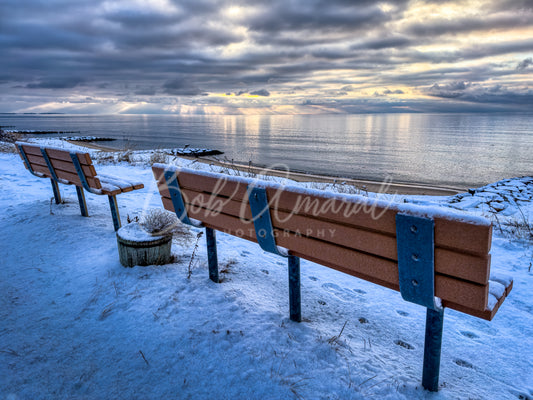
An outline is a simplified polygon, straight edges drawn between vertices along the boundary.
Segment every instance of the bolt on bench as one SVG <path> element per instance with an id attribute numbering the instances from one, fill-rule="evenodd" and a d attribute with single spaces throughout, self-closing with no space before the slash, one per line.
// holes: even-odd
<path id="1" fill-rule="evenodd" d="M 212 281 L 219 282 L 215 230 L 256 242 L 266 251 L 288 257 L 290 319 L 296 321 L 301 321 L 300 282 L 300 257 L 400 292 L 404 300 L 427 307 L 422 385 L 428 390 L 437 392 L 439 373 L 444 311 L 445 306 L 482 319 L 491 320 L 512 288 L 512 278 L 490 273 L 490 252 L 493 225 L 486 219 L 412 204 L 392 204 L 359 196 L 350 196 L 285 186 L 268 182 L 173 167 L 162 164 L 154 164 L 153 171 L 165 209 L 176 213 L 183 223 L 206 228 L 209 274 Z"/>
<path id="2" fill-rule="evenodd" d="M 58 183 L 70 185 L 75 185 L 82 216 L 89 216 L 83 189 L 94 194 L 108 196 L 115 232 L 121 225 L 119 212 L 116 198 L 118 194 L 144 188 L 143 183 L 131 181 L 109 175 L 97 175 L 89 153 L 76 151 L 68 151 L 64 149 L 40 146 L 32 144 L 17 142 L 16 146 L 26 168 L 35 176 L 45 178 L 50 178 L 56 204 L 61 203 L 61 198 Z"/>

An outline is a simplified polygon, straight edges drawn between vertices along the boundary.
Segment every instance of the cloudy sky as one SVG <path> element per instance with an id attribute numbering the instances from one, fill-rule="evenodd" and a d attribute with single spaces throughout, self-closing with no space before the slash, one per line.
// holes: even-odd
<path id="1" fill-rule="evenodd" d="M 386 1 L 352 0 L 0 0 L 0 112 L 256 114 L 397 112 L 512 111 L 531 111 L 533 107 L 533 0 L 411 0 Z"/>

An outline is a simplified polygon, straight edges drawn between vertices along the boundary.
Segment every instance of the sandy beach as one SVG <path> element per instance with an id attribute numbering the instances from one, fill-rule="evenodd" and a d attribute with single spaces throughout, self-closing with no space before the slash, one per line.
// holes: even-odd
<path id="1" fill-rule="evenodd" d="M 206 163 L 250 173 L 276 176 L 283 177 L 300 182 L 311 182 L 336 183 L 354 186 L 364 191 L 392 194 L 417 195 L 444 196 L 454 195 L 466 191 L 468 188 L 452 187 L 443 187 L 421 184 L 386 182 L 346 178 L 304 173 L 291 171 L 284 171 L 252 165 L 234 163 L 226 162 L 212 156 L 201 157 L 183 156 L 179 156 L 188 159 L 195 159 L 201 162 Z M 75 141 L 68 142 L 77 145 L 100 150 L 106 152 L 116 152 L 123 151 L 91 142 Z"/>

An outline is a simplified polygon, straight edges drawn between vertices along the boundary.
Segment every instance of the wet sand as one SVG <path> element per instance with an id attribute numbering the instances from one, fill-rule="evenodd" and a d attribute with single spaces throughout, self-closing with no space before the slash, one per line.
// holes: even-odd
<path id="1" fill-rule="evenodd" d="M 310 182 L 333 183 L 352 185 L 364 191 L 394 194 L 417 195 L 446 196 L 454 195 L 458 193 L 465 192 L 468 188 L 452 187 L 443 187 L 421 184 L 383 182 L 357 179 L 334 177 L 329 176 L 287 171 L 282 171 L 254 166 L 225 162 L 209 156 L 205 157 L 179 156 L 183 158 L 197 160 L 205 163 L 256 174 L 270 175 L 287 178 L 300 182 Z M 70 141 L 70 143 L 107 152 L 114 152 L 123 151 L 90 142 Z"/>

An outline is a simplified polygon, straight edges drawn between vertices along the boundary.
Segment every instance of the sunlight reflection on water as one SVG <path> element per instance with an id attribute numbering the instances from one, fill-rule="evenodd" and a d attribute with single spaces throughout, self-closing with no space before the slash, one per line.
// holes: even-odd
<path id="1" fill-rule="evenodd" d="M 0 115 L 0 125 L 14 125 L 18 129 L 67 130 L 80 131 L 80 135 L 88 135 L 117 138 L 117 142 L 105 142 L 105 146 L 130 147 L 138 149 L 181 147 L 187 145 L 223 150 L 228 159 L 268 166 L 277 163 L 286 163 L 292 170 L 381 181 L 390 174 L 396 182 L 421 183 L 461 187 L 476 186 L 496 181 L 500 179 L 533 174 L 533 144 L 532 115 L 516 114 L 362 114 L 357 115 L 269 116 L 234 116 L 112 115 Z"/>

